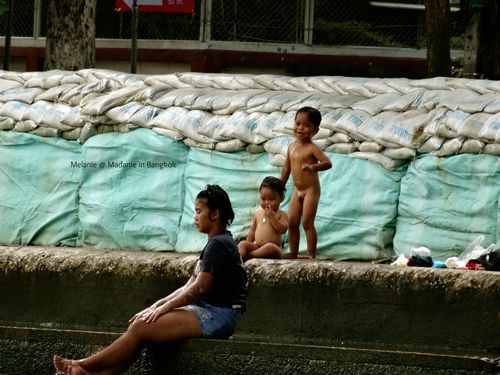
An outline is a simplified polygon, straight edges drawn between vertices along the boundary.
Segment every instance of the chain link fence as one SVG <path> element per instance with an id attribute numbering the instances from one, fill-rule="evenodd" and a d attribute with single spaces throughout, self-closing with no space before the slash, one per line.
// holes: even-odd
<path id="1" fill-rule="evenodd" d="M 421 48 L 425 46 L 425 22 L 423 6 L 423 0 L 388 0 L 384 1 L 348 0 L 195 0 L 195 14 L 163 13 L 140 13 L 138 38 L 157 40 L 223 41 L 234 42 L 277 43 L 330 46 L 373 46 L 403 48 Z M 24 1 L 15 1 L 12 28 L 12 37 L 42 37 L 46 35 L 47 1 Z M 97 0 L 96 37 L 108 39 L 127 39 L 131 37 L 131 12 L 115 12 L 115 0 Z M 452 49 L 463 49 L 462 37 L 469 15 L 457 5 L 451 15 L 450 29 L 452 38 Z M 0 17 L 0 34 L 5 35 L 7 16 L 5 12 Z M 36 8 L 35 3 L 41 4 Z"/>

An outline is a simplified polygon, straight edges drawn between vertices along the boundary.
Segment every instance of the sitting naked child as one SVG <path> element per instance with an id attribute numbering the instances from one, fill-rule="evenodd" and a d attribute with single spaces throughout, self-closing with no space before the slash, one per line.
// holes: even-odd
<path id="1" fill-rule="evenodd" d="M 282 255 L 282 235 L 288 230 L 288 218 L 286 213 L 280 209 L 280 205 L 284 198 L 285 188 L 280 179 L 270 176 L 263 179 L 259 189 L 260 195 L 260 204 L 261 208 L 254 214 L 251 227 L 245 241 L 241 241 L 238 245 L 239 251 L 243 261 L 253 258 L 265 258 L 280 259 Z"/>

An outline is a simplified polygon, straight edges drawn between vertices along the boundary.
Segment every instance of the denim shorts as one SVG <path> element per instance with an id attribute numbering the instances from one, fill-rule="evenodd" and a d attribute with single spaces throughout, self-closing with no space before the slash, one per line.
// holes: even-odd
<path id="1" fill-rule="evenodd" d="M 194 313 L 199 323 L 204 338 L 227 339 L 232 335 L 238 322 L 242 314 L 240 310 L 231 308 L 217 306 L 206 304 L 203 305 L 193 304 L 185 306 Z"/>

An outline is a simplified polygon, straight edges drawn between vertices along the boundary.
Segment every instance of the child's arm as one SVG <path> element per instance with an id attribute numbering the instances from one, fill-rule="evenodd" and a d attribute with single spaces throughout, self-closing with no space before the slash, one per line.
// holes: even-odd
<path id="1" fill-rule="evenodd" d="M 270 222 L 274 229 L 279 233 L 284 234 L 288 229 L 288 218 L 287 214 L 283 211 L 281 209 L 279 213 L 278 211 L 274 216 L 270 217 Z"/>
<path id="2" fill-rule="evenodd" d="M 246 241 L 254 242 L 255 240 L 255 234 L 257 223 L 256 218 L 256 214 L 254 214 L 251 227 L 247 235 Z"/>
<path id="3" fill-rule="evenodd" d="M 316 146 L 312 148 L 313 155 L 318 161 L 319 162 L 315 164 L 311 164 L 307 165 L 307 164 L 302 165 L 302 170 L 305 172 L 316 172 L 326 170 L 331 168 L 332 164 L 328 157 L 323 153 L 319 147 Z"/>
<path id="4" fill-rule="evenodd" d="M 283 185 L 286 185 L 287 182 L 291 171 L 291 166 L 288 149 L 287 151 L 287 156 L 283 167 L 281 173 L 280 180 L 282 181 Z"/>

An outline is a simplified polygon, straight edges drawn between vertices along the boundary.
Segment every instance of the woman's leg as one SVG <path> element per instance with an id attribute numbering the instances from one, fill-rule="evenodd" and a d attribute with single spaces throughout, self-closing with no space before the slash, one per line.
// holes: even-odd
<path id="1" fill-rule="evenodd" d="M 147 323 L 142 320 L 137 320 L 131 324 L 126 332 L 110 345 L 101 351 L 89 357 L 77 361 L 78 366 L 71 363 L 74 361 L 58 357 L 57 362 L 60 366 L 56 365 L 56 357 L 54 357 L 54 363 L 57 369 L 72 375 L 95 374 L 104 372 L 112 374 L 117 373 L 126 369 L 136 360 L 145 344 L 152 343 L 165 343 L 190 338 L 202 336 L 198 321 L 193 312 L 186 309 L 177 309 L 160 316 L 156 322 Z M 72 368 L 71 372 L 60 370 L 68 367 Z"/>

